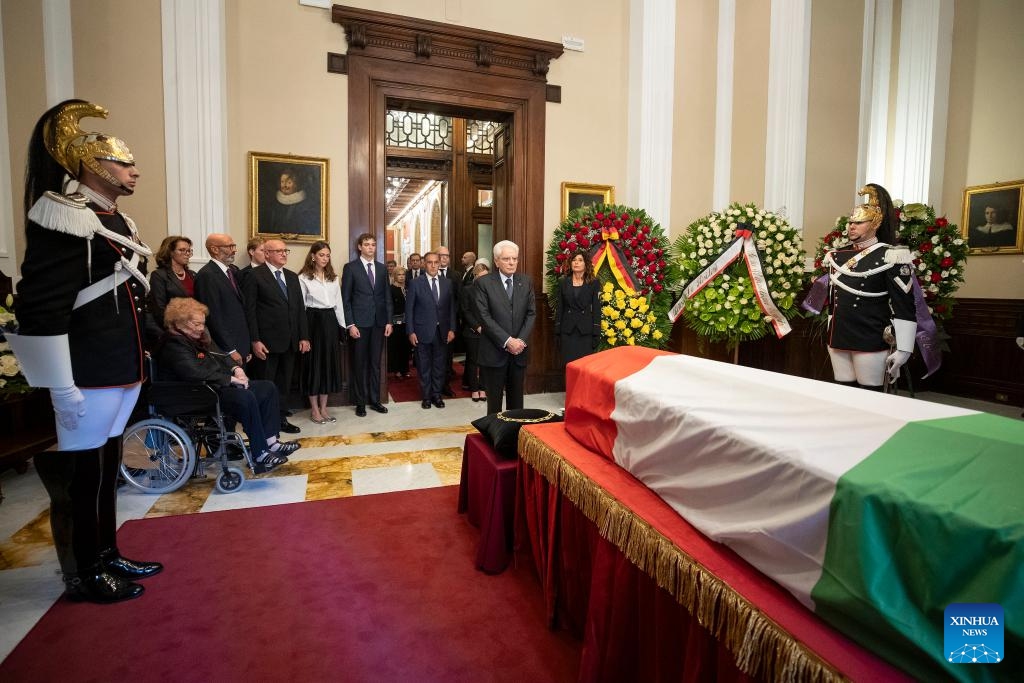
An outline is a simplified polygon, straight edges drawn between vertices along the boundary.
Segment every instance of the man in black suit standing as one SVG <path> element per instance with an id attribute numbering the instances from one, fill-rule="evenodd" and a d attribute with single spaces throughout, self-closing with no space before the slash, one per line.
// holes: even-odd
<path id="1" fill-rule="evenodd" d="M 473 270 L 475 266 L 477 258 L 476 253 L 471 251 L 466 251 L 461 258 L 461 262 L 463 267 L 463 273 L 461 283 L 464 286 L 468 286 L 473 280 Z"/>
<path id="2" fill-rule="evenodd" d="M 462 284 L 461 274 L 451 267 L 450 251 L 447 246 L 442 245 L 437 248 L 436 252 L 439 258 L 439 270 L 440 276 L 447 279 L 452 285 L 454 298 L 457 302 Z M 442 394 L 446 397 L 455 397 L 454 391 L 450 388 L 450 383 L 455 376 L 454 365 L 454 355 L 456 348 L 456 344 L 449 344 L 447 348 L 446 372 L 442 387 Z M 461 321 L 455 320 L 455 330 L 461 329 Z"/>
<path id="3" fill-rule="evenodd" d="M 456 307 L 455 290 L 450 279 L 440 276 L 439 269 L 440 258 L 436 252 L 428 252 L 424 257 L 425 277 L 414 279 L 408 286 L 406 302 L 406 321 L 410 342 L 416 352 L 423 409 L 429 409 L 432 405 L 443 409 L 446 405 L 442 399 L 449 345 L 455 336 L 454 330 Z"/>
<path id="4" fill-rule="evenodd" d="M 421 255 L 417 253 L 413 253 L 408 257 L 407 264 L 407 284 L 422 275 L 423 271 L 421 267 L 422 262 Z"/>
<path id="5" fill-rule="evenodd" d="M 211 260 L 198 271 L 195 278 L 194 293 L 196 299 L 208 307 L 207 328 L 217 346 L 228 353 L 236 364 L 244 366 L 252 357 L 248 323 L 246 317 L 238 269 L 233 263 L 238 246 L 228 234 L 214 233 L 207 237 L 205 244 Z"/>
<path id="6" fill-rule="evenodd" d="M 519 247 L 511 241 L 504 240 L 494 245 L 493 253 L 496 270 L 476 281 L 475 301 L 482 326 L 479 353 L 482 380 L 487 393 L 488 413 L 501 412 L 503 392 L 508 395 L 505 401 L 506 409 L 521 409 L 523 405 L 523 387 L 528 356 L 527 340 L 531 333 L 536 318 L 534 288 L 529 278 L 523 274 L 517 274 Z"/>
<path id="7" fill-rule="evenodd" d="M 247 246 L 247 251 L 250 262 L 244 267 L 240 268 L 238 272 L 239 278 L 239 283 L 243 282 L 252 269 L 264 264 L 266 258 L 264 250 L 265 239 L 261 237 L 254 237 L 249 239 Z"/>
<path id="8" fill-rule="evenodd" d="M 356 246 L 360 256 L 344 266 L 342 276 L 342 297 L 345 320 L 349 323 L 347 329 L 352 342 L 352 377 L 350 381 L 351 398 L 356 407 L 356 415 L 362 417 L 366 415 L 366 406 L 380 413 L 387 413 L 388 409 L 381 403 L 380 396 L 381 359 L 385 338 L 391 335 L 393 310 L 387 271 L 384 264 L 375 260 L 376 240 L 373 234 L 363 233 L 357 239 Z"/>
<path id="9" fill-rule="evenodd" d="M 243 292 L 253 351 L 250 376 L 256 379 L 265 379 L 275 382 L 281 397 L 281 432 L 298 433 L 300 429 L 286 420 L 285 398 L 290 391 L 296 352 L 305 353 L 310 349 L 308 326 L 301 289 L 297 275 L 284 267 L 289 251 L 282 240 L 267 240 L 264 245 L 266 260 L 263 266 L 254 267 L 243 283 Z"/>

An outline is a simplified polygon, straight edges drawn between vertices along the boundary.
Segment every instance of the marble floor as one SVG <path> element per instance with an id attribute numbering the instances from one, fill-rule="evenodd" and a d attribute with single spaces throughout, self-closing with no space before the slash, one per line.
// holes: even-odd
<path id="1" fill-rule="evenodd" d="M 472 431 L 471 421 L 485 414 L 485 404 L 465 399 L 446 400 L 446 409 L 423 410 L 418 402 L 390 403 L 388 415 L 371 412 L 364 418 L 356 418 L 351 408 L 333 409 L 337 423 L 321 425 L 310 423 L 308 410 L 299 412 L 290 420 L 303 430 L 297 436 L 304 447 L 292 456 L 289 463 L 269 474 L 254 478 L 250 473 L 241 491 L 225 495 L 214 490 L 213 475 L 203 480 L 192 480 L 176 492 L 160 495 L 143 494 L 124 486 L 119 493 L 118 521 L 170 515 L 189 514 L 458 484 L 464 435 Z M 5 498 L 0 506 L 0 636 L 1 661 L 59 597 L 62 589 L 48 524 L 48 498 L 32 469 L 21 475 L 8 471 L 0 474 Z M 936 394 L 919 394 L 917 398 L 1019 418 L 1020 408 Z M 564 394 L 528 395 L 526 406 L 558 411 L 564 403 Z"/>

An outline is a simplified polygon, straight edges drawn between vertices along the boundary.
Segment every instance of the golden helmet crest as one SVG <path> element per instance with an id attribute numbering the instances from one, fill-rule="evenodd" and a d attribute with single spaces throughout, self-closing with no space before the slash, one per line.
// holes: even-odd
<path id="1" fill-rule="evenodd" d="M 134 164 L 134 159 L 124 140 L 98 132 L 85 132 L 80 127 L 80 119 L 87 117 L 107 118 L 109 112 L 101 106 L 86 102 L 71 102 L 54 113 L 44 125 L 44 143 L 49 154 L 75 179 L 79 179 L 82 165 L 116 187 L 121 185 L 100 166 L 98 159 L 106 159 L 127 164 Z"/>
<path id="2" fill-rule="evenodd" d="M 882 218 L 882 213 L 875 188 L 868 186 L 864 186 L 858 194 L 867 197 L 866 203 L 856 206 L 850 215 L 849 222 L 876 222 L 880 223 Z"/>

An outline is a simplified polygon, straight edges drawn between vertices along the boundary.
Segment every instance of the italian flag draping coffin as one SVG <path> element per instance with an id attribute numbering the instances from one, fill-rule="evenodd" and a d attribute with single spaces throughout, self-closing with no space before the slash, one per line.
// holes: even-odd
<path id="1" fill-rule="evenodd" d="M 567 366 L 566 428 L 578 441 L 630 471 L 706 535 L 729 546 L 838 629 L 919 677 L 1001 678 L 1024 670 L 1024 423 L 977 412 L 643 348 L 622 347 L 584 358 Z M 997 665 L 955 667 L 944 663 L 942 622 L 945 605 L 957 602 L 996 602 L 1005 608 L 1006 661 Z"/>

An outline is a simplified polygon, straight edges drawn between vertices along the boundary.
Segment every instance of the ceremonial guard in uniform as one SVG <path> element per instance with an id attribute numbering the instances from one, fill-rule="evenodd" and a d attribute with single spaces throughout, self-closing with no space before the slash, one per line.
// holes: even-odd
<path id="1" fill-rule="evenodd" d="M 895 379 L 913 351 L 917 326 L 913 288 L 914 276 L 911 254 L 906 247 L 893 246 L 897 218 L 888 194 L 883 187 L 871 183 L 859 193 L 868 196 L 868 202 L 855 208 L 848 219 L 848 233 L 851 245 L 827 252 L 825 259 L 830 274 L 829 303 L 828 348 L 836 381 L 841 384 L 879 390 L 886 384 L 885 375 Z"/>
<path id="2" fill-rule="evenodd" d="M 81 100 L 68 100 L 50 109 L 37 123 L 30 142 L 25 197 L 27 246 L 18 291 L 19 333 L 7 335 L 31 386 L 49 388 L 57 422 L 58 451 L 39 453 L 33 463 L 50 497 L 53 536 L 69 599 L 106 603 L 141 596 L 144 587 L 133 582 L 161 571 L 161 564 L 128 560 L 120 554 L 116 541 L 116 494 L 123 431 L 137 400 L 143 375 L 142 331 L 148 286 L 145 274 L 146 258 L 153 253 L 141 241 L 133 221 L 118 210 L 116 198 L 133 194 L 138 175 L 131 152 L 122 140 L 100 133 L 83 133 L 78 124 L 83 117 L 107 117 L 106 109 Z M 67 174 L 79 183 L 74 193 L 66 194 Z"/>

